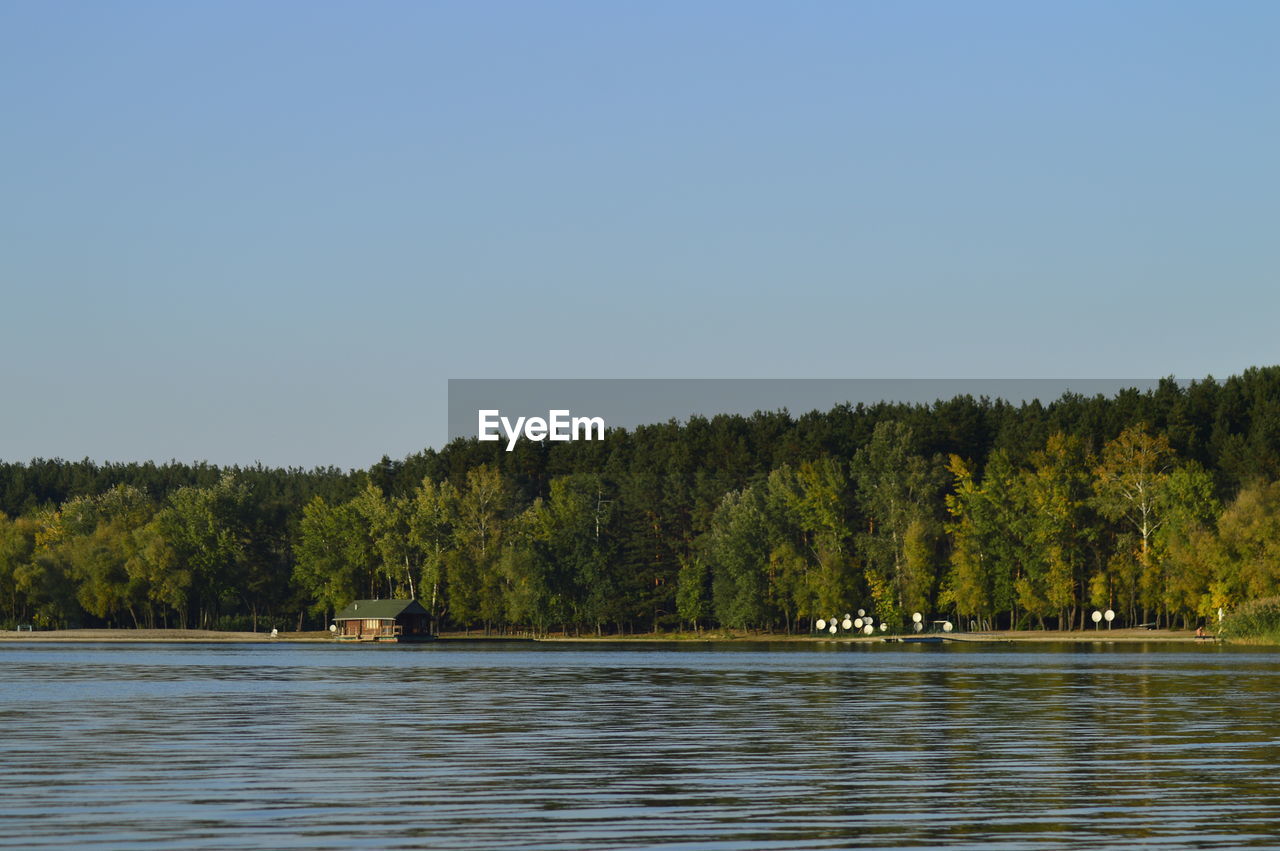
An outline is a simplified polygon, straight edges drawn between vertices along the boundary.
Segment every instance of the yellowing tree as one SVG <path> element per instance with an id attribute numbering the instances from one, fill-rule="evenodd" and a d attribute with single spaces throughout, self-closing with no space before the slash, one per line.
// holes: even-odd
<path id="1" fill-rule="evenodd" d="M 1152 546 L 1155 534 L 1164 521 L 1162 506 L 1163 496 L 1174 463 L 1174 452 L 1164 434 L 1151 435 L 1144 423 L 1128 428 L 1104 446 L 1100 462 L 1094 472 L 1095 505 L 1106 518 L 1127 525 L 1136 536 L 1138 550 L 1136 555 L 1141 569 L 1142 600 L 1145 620 L 1152 609 L 1165 611 L 1163 604 L 1166 596 L 1162 570 Z"/>

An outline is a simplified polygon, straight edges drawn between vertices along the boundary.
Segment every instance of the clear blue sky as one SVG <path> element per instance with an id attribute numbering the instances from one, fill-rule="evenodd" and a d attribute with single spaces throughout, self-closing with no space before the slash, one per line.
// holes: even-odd
<path id="1" fill-rule="evenodd" d="M 1280 362 L 1280 51 L 1280 4 L 1272 2 L 582 2 L 0 2 L 0 458 L 146 459 L 359 467 L 443 442 L 447 377 L 1194 377 Z"/>

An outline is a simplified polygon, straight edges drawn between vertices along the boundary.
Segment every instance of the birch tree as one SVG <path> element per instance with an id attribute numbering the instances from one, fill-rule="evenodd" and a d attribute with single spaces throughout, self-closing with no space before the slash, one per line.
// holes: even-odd
<path id="1" fill-rule="evenodd" d="M 1144 620 L 1151 610 L 1164 611 L 1164 583 L 1158 559 L 1152 548 L 1153 539 L 1163 523 L 1162 496 L 1173 466 L 1174 454 L 1167 437 L 1162 434 L 1152 435 L 1144 424 L 1127 428 L 1104 446 L 1100 462 L 1094 472 L 1095 504 L 1102 515 L 1127 527 L 1136 536 L 1137 546 L 1136 558 L 1141 570 Z"/>

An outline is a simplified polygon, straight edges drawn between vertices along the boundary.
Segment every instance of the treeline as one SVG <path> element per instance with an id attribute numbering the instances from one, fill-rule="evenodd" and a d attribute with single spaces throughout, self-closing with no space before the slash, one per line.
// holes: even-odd
<path id="1" fill-rule="evenodd" d="M 283 626 L 290 612 L 294 620 L 307 604 L 292 581 L 299 506 L 317 493 L 338 501 L 355 493 L 353 475 L 336 470 L 273 470 L 260 467 L 220 469 L 209 465 L 155 464 L 99 465 L 88 462 L 38 461 L 0 466 L 0 625 L 100 626 L 257 628 L 259 616 L 269 616 Z"/>
<path id="2" fill-rule="evenodd" d="M 1280 589 L 1280 366 L 1181 386 L 1168 379 L 1149 391 L 1021 404 L 964 396 L 927 405 L 844 406 L 794 417 L 786 412 L 701 418 L 611 432 L 603 442 L 504 445 L 466 440 L 355 472 L 48 461 L 0 466 L 0 622 L 51 625 L 324 626 L 335 609 L 358 597 L 415 596 L 433 613 L 438 628 L 615 633 L 711 626 L 806 631 L 814 619 L 863 607 L 896 626 L 916 610 L 953 618 L 963 626 L 1082 628 L 1092 608 L 1113 608 L 1122 624 L 1189 624 Z"/>

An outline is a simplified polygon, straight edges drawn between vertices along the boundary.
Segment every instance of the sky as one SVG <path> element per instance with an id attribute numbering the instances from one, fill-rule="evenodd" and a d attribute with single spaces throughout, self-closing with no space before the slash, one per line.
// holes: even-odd
<path id="1" fill-rule="evenodd" d="M 378 2 L 63 2 L 0 0 L 0 460 L 51 457 L 361 468 L 445 442 L 448 378 L 901 378 L 1220 377 L 1279 361 L 1280 55 L 1280 3 L 907 0 L 900 2 Z"/>

